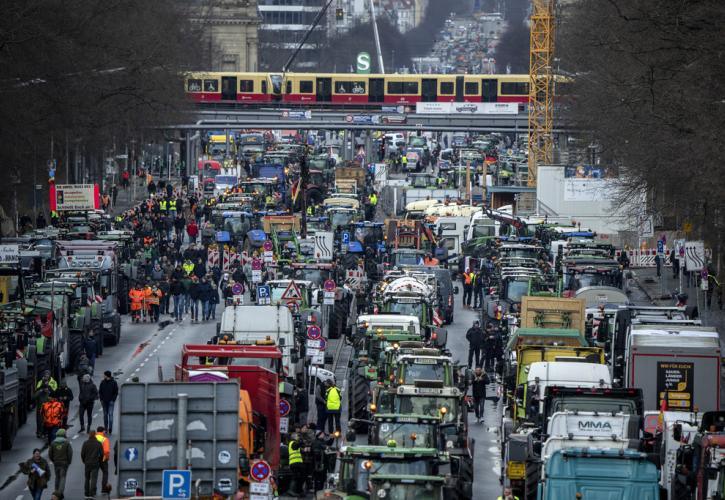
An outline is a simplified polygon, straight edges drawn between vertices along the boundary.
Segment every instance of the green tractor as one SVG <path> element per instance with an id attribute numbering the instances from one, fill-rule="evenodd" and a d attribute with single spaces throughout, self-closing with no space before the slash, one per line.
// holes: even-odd
<path id="1" fill-rule="evenodd" d="M 339 451 L 339 475 L 336 483 L 318 493 L 317 499 L 335 498 L 349 500 L 364 500 L 378 498 L 413 498 L 417 499 L 432 498 L 438 499 L 447 498 L 443 493 L 445 479 L 439 476 L 442 465 L 447 464 L 447 457 L 434 448 L 404 448 L 392 446 L 347 446 Z M 428 491 L 435 496 L 418 496 L 418 492 Z M 411 482 L 405 482 L 406 477 Z M 395 496 L 385 496 L 389 493 Z"/>

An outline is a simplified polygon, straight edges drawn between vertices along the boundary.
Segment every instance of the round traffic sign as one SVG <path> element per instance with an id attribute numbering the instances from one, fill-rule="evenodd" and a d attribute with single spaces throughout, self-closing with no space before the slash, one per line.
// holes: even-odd
<path id="1" fill-rule="evenodd" d="M 242 284 L 239 283 L 235 283 L 232 287 L 232 292 L 234 295 L 238 295 L 242 294 L 243 288 Z"/>
<path id="2" fill-rule="evenodd" d="M 252 261 L 251 266 L 252 270 L 261 270 L 262 268 L 262 263 L 260 259 L 254 258 Z"/>
<path id="3" fill-rule="evenodd" d="M 317 349 L 324 350 L 325 350 L 326 346 L 326 341 L 324 338 L 320 338 L 318 339 L 319 343 L 319 348 Z"/>
<path id="4" fill-rule="evenodd" d="M 329 292 L 334 291 L 336 287 L 336 283 L 333 280 L 329 279 L 324 282 L 324 290 Z"/>
<path id="5" fill-rule="evenodd" d="M 287 303 L 287 307 L 294 313 L 300 312 L 299 311 L 299 305 L 298 303 L 294 301 L 291 301 Z"/>
<path id="6" fill-rule="evenodd" d="M 307 336 L 309 339 L 316 340 L 320 338 L 321 336 L 321 330 L 318 326 L 314 325 L 309 325 L 307 328 Z"/>
<path id="7" fill-rule="evenodd" d="M 269 476 L 271 471 L 269 464 L 263 460 L 259 460 L 254 462 L 252 466 L 250 475 L 257 481 L 261 482 L 266 480 Z"/>
<path id="8" fill-rule="evenodd" d="M 266 251 L 272 251 L 273 249 L 273 244 L 271 240 L 266 240 L 263 244 L 263 249 Z"/>
<path id="9" fill-rule="evenodd" d="M 281 398 L 279 403 L 280 417 L 284 417 L 288 415 L 291 409 L 290 404 L 287 400 Z"/>

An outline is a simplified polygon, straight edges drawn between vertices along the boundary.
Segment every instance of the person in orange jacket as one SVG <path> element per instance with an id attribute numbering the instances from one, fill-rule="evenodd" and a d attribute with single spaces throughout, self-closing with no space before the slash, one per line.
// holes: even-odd
<path id="1" fill-rule="evenodd" d="M 143 305 L 144 293 L 138 284 L 135 284 L 133 288 L 129 291 L 129 297 L 131 301 L 132 322 L 139 322 L 142 309 Z"/>
<path id="2" fill-rule="evenodd" d="M 147 303 L 150 305 L 150 320 L 153 322 L 158 322 L 159 318 L 160 306 L 160 301 L 163 296 L 163 292 L 159 289 L 157 285 L 152 285 L 150 294 L 146 298 Z"/>
<path id="3" fill-rule="evenodd" d="M 102 445 L 103 451 L 103 457 L 100 468 L 102 473 L 101 489 L 105 492 L 110 491 L 108 486 L 109 482 L 109 475 L 108 468 L 110 457 L 110 441 L 105 434 L 105 429 L 103 426 L 99 426 L 96 431 L 95 436 L 96 440 Z"/>
<path id="4" fill-rule="evenodd" d="M 151 319 L 151 302 L 152 288 L 147 283 L 143 288 L 144 297 L 143 301 L 144 321 Z"/>

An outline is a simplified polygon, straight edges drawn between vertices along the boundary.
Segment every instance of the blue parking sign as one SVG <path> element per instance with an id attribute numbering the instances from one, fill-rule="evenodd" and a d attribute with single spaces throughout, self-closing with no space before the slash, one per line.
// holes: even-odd
<path id="1" fill-rule="evenodd" d="M 260 305 L 271 304 L 271 289 L 269 285 L 257 285 L 257 303 Z"/>
<path id="2" fill-rule="evenodd" d="M 657 253 L 660 254 L 664 254 L 664 241 L 660 239 L 660 240 L 657 241 Z"/>
<path id="3" fill-rule="evenodd" d="M 162 497 L 164 500 L 169 499 L 182 499 L 187 500 L 191 498 L 191 471 L 187 470 L 164 470 L 162 476 Z"/>
<path id="4" fill-rule="evenodd" d="M 342 242 L 344 245 L 348 245 L 350 242 L 350 233 L 346 231 L 344 232 L 342 232 Z"/>

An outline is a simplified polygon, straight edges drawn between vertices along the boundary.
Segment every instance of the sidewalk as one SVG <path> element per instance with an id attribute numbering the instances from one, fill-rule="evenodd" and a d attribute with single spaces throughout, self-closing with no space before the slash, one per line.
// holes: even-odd
<path id="1" fill-rule="evenodd" d="M 670 294 L 679 287 L 679 279 L 673 277 L 671 268 L 662 268 L 662 277 L 656 277 L 656 268 L 640 268 L 633 271 L 637 283 L 655 306 L 667 306 L 674 305 L 674 299 L 668 298 Z M 710 307 L 707 306 L 706 293 L 695 286 L 687 286 L 686 279 L 683 279 L 683 290 L 688 296 L 688 305 L 697 306 L 699 311 L 700 317 L 704 325 L 716 327 L 721 336 L 725 336 L 725 310 L 719 306 L 717 291 L 713 292 Z"/>

